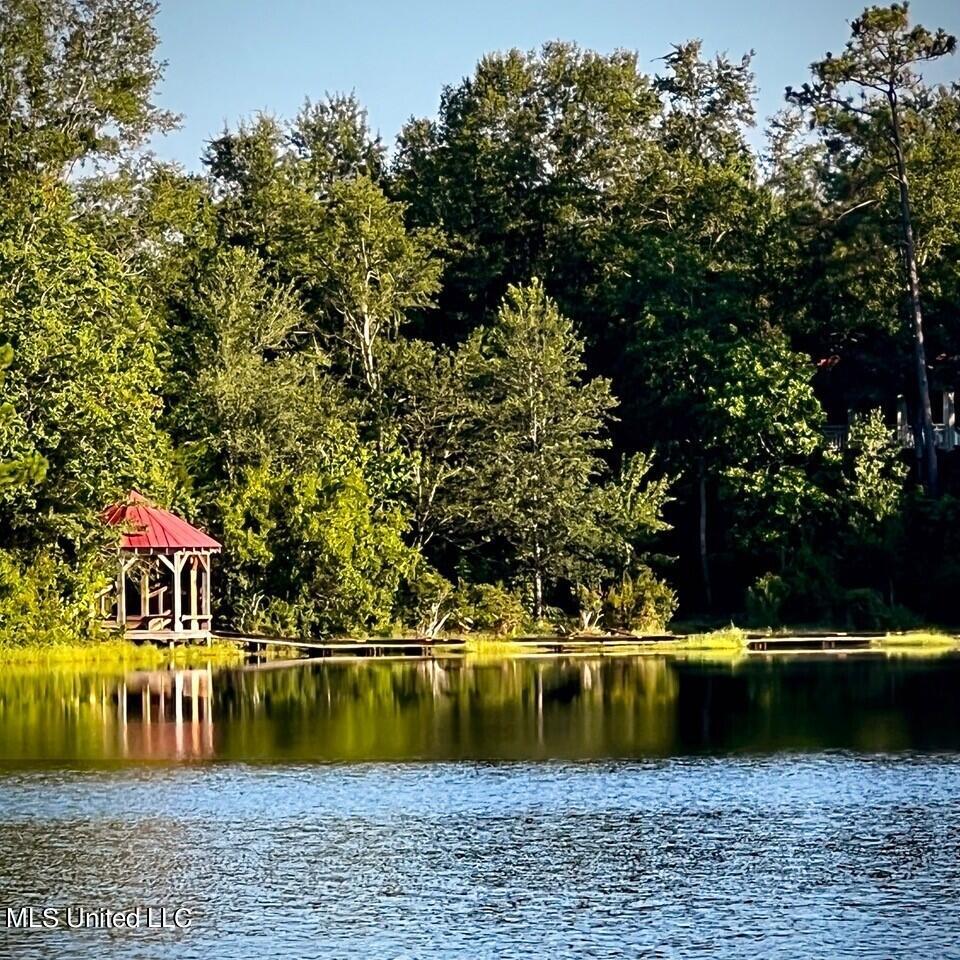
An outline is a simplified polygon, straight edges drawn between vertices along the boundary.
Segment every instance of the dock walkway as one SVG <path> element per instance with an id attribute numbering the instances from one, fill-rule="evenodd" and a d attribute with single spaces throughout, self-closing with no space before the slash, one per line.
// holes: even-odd
<path id="1" fill-rule="evenodd" d="M 216 633 L 217 638 L 237 643 L 253 654 L 264 652 L 270 648 L 288 648 L 302 651 L 310 657 L 428 657 L 437 654 L 457 654 L 466 651 L 467 641 L 462 638 L 390 638 L 305 640 L 226 631 Z M 648 648 L 662 645 L 668 649 L 670 642 L 684 638 L 667 634 L 638 637 L 623 635 L 590 636 L 573 634 L 565 636 L 525 636 L 508 639 L 510 644 L 544 653 L 602 653 L 641 647 Z M 749 633 L 745 636 L 743 652 L 750 654 L 785 652 L 852 651 L 869 649 L 873 639 L 882 634 L 860 633 L 855 635 L 823 633 L 783 636 Z"/>

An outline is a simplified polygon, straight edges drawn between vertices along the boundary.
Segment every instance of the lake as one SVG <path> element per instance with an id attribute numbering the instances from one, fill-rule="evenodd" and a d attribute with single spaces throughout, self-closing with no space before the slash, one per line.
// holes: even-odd
<path id="1" fill-rule="evenodd" d="M 655 657 L 579 659 L 352 661 L 172 672 L 4 668 L 0 676 L 0 922 L 0 958 L 451 957 L 960 957 L 960 658 L 871 656 L 759 658 L 723 663 Z M 73 928 L 81 909 L 138 912 L 137 928 Z M 33 906 L 36 929 L 16 929 L 19 909 Z"/>

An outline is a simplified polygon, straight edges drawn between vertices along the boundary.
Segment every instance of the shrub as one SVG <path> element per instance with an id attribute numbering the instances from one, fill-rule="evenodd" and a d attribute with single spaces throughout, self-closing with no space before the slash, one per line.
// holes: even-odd
<path id="1" fill-rule="evenodd" d="M 604 621 L 608 627 L 646 632 L 662 631 L 672 618 L 677 606 L 676 594 L 665 582 L 657 578 L 649 566 L 641 565 L 633 576 L 625 574 L 619 584 L 615 584 L 608 589 L 603 605 Z"/>
<path id="2" fill-rule="evenodd" d="M 916 625 L 918 619 L 903 607 L 896 605 L 888 605 L 878 591 L 867 588 L 845 590 L 843 601 L 843 613 L 845 613 L 848 628 L 863 630 L 903 630 Z"/>
<path id="3" fill-rule="evenodd" d="M 529 618 L 520 596 L 515 592 L 507 589 L 501 584 L 464 584 L 457 587 L 450 623 L 460 629 L 495 633 L 501 637 L 516 634 L 529 625 Z"/>
<path id="4" fill-rule="evenodd" d="M 767 573 L 757 579 L 747 591 L 746 604 L 747 618 L 752 625 L 770 627 L 780 625 L 783 621 L 783 609 L 790 592 L 789 586 L 783 577 L 773 573 Z"/>
<path id="5" fill-rule="evenodd" d="M 223 564 L 224 595 L 229 611 L 238 617 L 243 611 L 244 597 L 263 593 L 272 597 L 266 619 L 287 631 L 294 620 L 303 635 L 366 635 L 391 623 L 401 585 L 415 564 L 417 554 L 402 542 L 407 523 L 398 509 L 380 509 L 360 469 L 348 468 L 338 475 L 326 472 L 279 470 L 269 464 L 246 470 L 232 486 L 224 490 L 219 501 L 225 557 Z"/>
<path id="6" fill-rule="evenodd" d="M 48 646 L 86 640 L 95 635 L 97 623 L 93 613 L 97 592 L 109 583 L 101 576 L 92 564 L 77 570 L 51 553 L 44 552 L 26 561 L 10 551 L 0 551 L 0 647 L 31 645 Z"/>
<path id="7" fill-rule="evenodd" d="M 309 629 L 304 629 L 302 613 L 296 605 L 279 598 L 269 598 L 261 593 L 241 597 L 237 605 L 237 625 L 240 630 L 275 637 L 306 637 L 310 635 Z"/>
<path id="8" fill-rule="evenodd" d="M 576 586 L 576 597 L 579 609 L 579 625 L 582 630 L 587 631 L 595 629 L 603 616 L 604 596 L 599 589 L 581 584 Z"/>
<path id="9" fill-rule="evenodd" d="M 780 621 L 794 624 L 831 622 L 835 617 L 837 610 L 843 611 L 844 591 L 838 582 L 841 571 L 832 557 L 818 554 L 807 544 L 796 550 L 781 575 L 785 586 L 780 614 Z"/>
<path id="10" fill-rule="evenodd" d="M 405 597 L 403 603 L 404 621 L 415 628 L 419 636 L 434 637 L 441 631 L 454 612 L 455 604 L 454 587 L 448 580 L 431 567 L 419 563 L 416 576 L 408 581 L 405 586 Z"/>

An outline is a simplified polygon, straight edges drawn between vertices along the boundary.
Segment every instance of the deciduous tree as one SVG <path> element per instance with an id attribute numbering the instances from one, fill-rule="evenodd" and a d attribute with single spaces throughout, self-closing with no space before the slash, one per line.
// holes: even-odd
<path id="1" fill-rule="evenodd" d="M 907 3 L 886 6 L 869 7 L 851 25 L 852 36 L 839 56 L 829 55 L 812 65 L 814 81 L 796 90 L 788 87 L 787 98 L 810 110 L 813 122 L 836 140 L 836 147 L 862 159 L 867 166 L 880 166 L 892 177 L 897 189 L 897 210 L 914 357 L 914 370 L 919 414 L 915 440 L 924 488 L 933 496 L 939 492 L 938 465 L 930 397 L 921 294 L 921 283 L 912 210 L 908 162 L 910 127 L 919 122 L 930 95 L 915 67 L 955 52 L 956 39 L 940 30 L 933 32 L 919 25 L 910 27 Z"/>
<path id="2" fill-rule="evenodd" d="M 158 40 L 153 20 L 158 5 L 152 0 L 1 0 L 0 5 L 0 184 L 25 173 L 67 174 L 78 161 L 109 159 L 145 142 L 150 134 L 174 127 L 177 118 L 153 103 L 154 89 L 162 76 L 163 64 L 155 57 Z"/>
<path id="3" fill-rule="evenodd" d="M 615 403 L 608 381 L 598 378 L 584 380 L 583 343 L 536 279 L 525 287 L 511 287 L 493 325 L 476 333 L 477 350 L 484 362 L 476 389 L 482 391 L 484 431 L 479 457 L 474 466 L 473 496 L 475 515 L 488 531 L 498 533 L 515 549 L 518 569 L 530 585 L 533 616 L 543 617 L 547 588 L 564 574 L 566 566 L 593 520 L 589 506 L 590 488 L 604 470 L 599 453 L 607 445 L 606 426 Z"/>

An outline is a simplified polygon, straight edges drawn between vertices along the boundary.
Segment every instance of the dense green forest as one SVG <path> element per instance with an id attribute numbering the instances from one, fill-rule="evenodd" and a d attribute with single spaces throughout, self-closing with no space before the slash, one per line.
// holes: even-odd
<path id="1" fill-rule="evenodd" d="M 133 487 L 208 529 L 225 544 L 216 582 L 219 623 L 306 634 L 473 629 L 506 632 L 542 623 L 657 630 L 673 617 L 868 627 L 957 620 L 953 591 L 960 580 L 960 491 L 949 419 L 938 429 L 941 398 L 951 398 L 960 359 L 960 84 L 932 87 L 922 80 L 924 63 L 954 53 L 954 38 L 912 23 L 906 5 L 872 8 L 836 33 L 840 54 L 827 54 L 787 92 L 777 117 L 756 118 L 750 57 L 708 56 L 696 40 L 675 45 L 649 75 L 627 49 L 605 55 L 560 42 L 485 56 L 471 75 L 442 89 L 436 117 L 409 121 L 393 146 L 383 143 L 352 94 L 307 101 L 295 118 L 257 117 L 211 135 L 197 175 L 162 161 L 162 134 L 178 121 L 153 103 L 161 76 L 152 0 L 0 0 L 0 643 L 45 642 L 90 635 L 93 599 L 114 577 L 115 548 L 99 514 Z M 767 125 L 761 151 L 747 133 L 757 122 Z"/>

